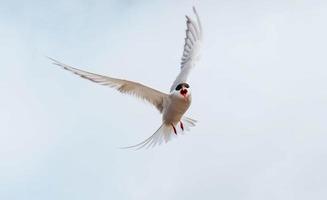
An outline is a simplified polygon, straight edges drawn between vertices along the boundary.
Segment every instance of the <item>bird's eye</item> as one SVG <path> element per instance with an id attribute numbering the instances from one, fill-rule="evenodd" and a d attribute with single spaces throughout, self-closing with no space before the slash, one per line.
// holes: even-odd
<path id="1" fill-rule="evenodd" d="M 189 88 L 189 86 L 186 82 L 184 85 L 186 88 Z"/>
<path id="2" fill-rule="evenodd" d="M 177 85 L 178 86 L 174 89 L 177 91 L 178 91 L 182 88 L 182 84 L 181 84 Z"/>

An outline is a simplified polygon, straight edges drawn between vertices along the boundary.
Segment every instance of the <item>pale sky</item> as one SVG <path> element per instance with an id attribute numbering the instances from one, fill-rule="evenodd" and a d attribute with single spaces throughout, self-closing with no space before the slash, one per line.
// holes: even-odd
<path id="1" fill-rule="evenodd" d="M 327 125 L 326 121 L 327 105 L 327 38 L 327 2 L 303 0 L 251 1 L 150 1 L 141 0 L 102 1 L 0 1 L 0 47 L 2 76 L 0 80 L 0 199 L 7 200 L 103 200 L 107 199 L 124 200 L 179 200 L 183 199 L 282 200 L 327 199 Z M 200 121 L 187 135 L 181 136 L 169 143 L 152 149 L 137 151 L 122 150 L 117 147 L 136 144 L 151 135 L 161 125 L 161 116 L 152 106 L 103 86 L 84 80 L 53 65 L 44 56 L 50 56 L 68 64 L 93 72 L 141 82 L 167 93 L 178 72 L 185 31 L 185 14 L 191 15 L 195 3 L 203 25 L 204 41 L 201 59 L 189 78 L 194 99 L 187 115 Z"/>

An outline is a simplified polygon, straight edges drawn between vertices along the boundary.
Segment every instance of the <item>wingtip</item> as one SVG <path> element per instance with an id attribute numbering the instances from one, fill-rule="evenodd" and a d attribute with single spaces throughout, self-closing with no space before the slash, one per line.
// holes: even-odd
<path id="1" fill-rule="evenodd" d="M 197 23 L 199 27 L 200 35 L 201 40 L 202 38 L 202 25 L 200 19 L 200 18 L 194 5 L 193 7 L 193 11 L 196 17 Z"/>
<path id="2" fill-rule="evenodd" d="M 60 63 L 60 62 L 55 59 L 48 56 L 45 56 L 45 57 L 53 62 L 52 64 L 57 65 Z"/>
<path id="3" fill-rule="evenodd" d="M 193 9 L 193 13 L 198 17 L 198 14 L 195 6 L 193 6 L 192 9 Z"/>
<path id="4" fill-rule="evenodd" d="M 197 13 L 196 12 L 196 7 L 194 5 L 192 6 L 193 12 Z"/>
<path id="5" fill-rule="evenodd" d="M 50 60 L 51 60 L 53 65 L 56 65 L 62 67 L 66 69 L 67 65 L 63 63 L 62 63 L 59 61 L 55 59 L 48 56 L 45 56 Z"/>
<path id="6" fill-rule="evenodd" d="M 46 55 L 44 55 L 44 57 L 50 60 L 54 61 L 54 59 Z"/>

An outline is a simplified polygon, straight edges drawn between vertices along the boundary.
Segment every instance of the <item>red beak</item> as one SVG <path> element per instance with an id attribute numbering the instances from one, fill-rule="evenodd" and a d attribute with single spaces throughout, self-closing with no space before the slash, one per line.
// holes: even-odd
<path id="1" fill-rule="evenodd" d="M 184 96 L 185 100 L 187 100 L 186 97 L 187 91 L 188 93 L 187 89 L 182 89 L 180 92 L 181 95 Z"/>

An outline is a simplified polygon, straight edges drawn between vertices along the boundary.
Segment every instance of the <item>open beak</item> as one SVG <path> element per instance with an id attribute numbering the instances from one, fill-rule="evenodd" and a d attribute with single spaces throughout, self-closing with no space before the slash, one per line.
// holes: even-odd
<path id="1" fill-rule="evenodd" d="M 187 101 L 187 96 L 186 96 L 188 91 L 186 90 L 188 89 L 182 89 L 180 93 L 181 93 L 181 94 L 184 98 L 185 101 Z"/>

